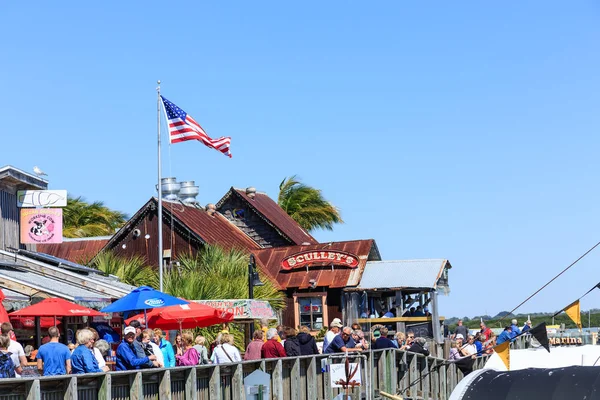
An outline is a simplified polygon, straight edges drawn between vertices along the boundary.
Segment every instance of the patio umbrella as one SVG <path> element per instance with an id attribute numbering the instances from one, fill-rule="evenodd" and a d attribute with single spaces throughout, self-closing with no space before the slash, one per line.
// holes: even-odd
<path id="1" fill-rule="evenodd" d="M 211 307 L 207 305 L 192 302 L 188 304 L 172 306 L 150 310 L 145 317 L 146 321 L 153 326 L 165 330 L 190 329 L 198 327 L 205 327 L 225 322 L 229 322 L 233 320 L 233 314 L 229 312 Z M 139 320 L 144 318 L 143 314 L 138 314 L 126 320 L 128 324 L 133 320 Z"/>
<path id="2" fill-rule="evenodd" d="M 127 295 L 101 310 L 103 312 L 122 312 L 138 310 L 144 310 L 144 314 L 146 314 L 146 310 L 156 308 L 190 303 L 189 302 L 164 293 L 147 286 L 142 286 L 135 289 Z"/>
<path id="3" fill-rule="evenodd" d="M 103 316 L 104 314 L 90 308 L 84 307 L 60 298 L 48 298 L 36 304 L 16 311 L 9 314 L 9 317 L 18 316 L 52 317 L 54 317 L 54 323 L 56 323 L 56 316 L 86 316 L 90 317 L 95 316 Z"/>

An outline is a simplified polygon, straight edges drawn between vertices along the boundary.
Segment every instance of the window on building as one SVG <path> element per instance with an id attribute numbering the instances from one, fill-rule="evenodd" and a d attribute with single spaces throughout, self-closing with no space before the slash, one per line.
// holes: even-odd
<path id="1" fill-rule="evenodd" d="M 309 327 L 312 330 L 319 330 L 323 328 L 323 302 L 322 297 L 303 297 L 298 299 L 300 321 L 300 325 Z"/>

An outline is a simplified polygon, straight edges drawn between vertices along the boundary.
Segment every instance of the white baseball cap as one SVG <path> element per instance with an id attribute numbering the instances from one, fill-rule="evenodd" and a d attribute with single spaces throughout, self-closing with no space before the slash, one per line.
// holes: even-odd
<path id="1" fill-rule="evenodd" d="M 464 339 L 464 336 L 463 335 L 459 333 L 460 334 L 457 334 L 455 339 Z"/>
<path id="2" fill-rule="evenodd" d="M 334 318 L 331 323 L 330 326 L 331 327 L 336 327 L 340 328 L 344 326 L 339 318 Z"/>
<path id="3" fill-rule="evenodd" d="M 136 329 L 133 327 L 129 326 L 124 329 L 124 336 L 125 336 L 131 333 L 136 334 Z"/>

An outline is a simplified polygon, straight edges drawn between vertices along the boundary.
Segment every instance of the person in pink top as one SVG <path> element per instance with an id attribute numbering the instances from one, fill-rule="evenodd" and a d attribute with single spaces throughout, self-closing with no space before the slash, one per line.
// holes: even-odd
<path id="1" fill-rule="evenodd" d="M 182 334 L 182 339 L 184 347 L 184 351 L 182 355 L 176 355 L 176 366 L 193 366 L 198 365 L 199 359 L 199 355 L 196 349 L 193 348 L 193 337 L 191 333 L 187 332 Z"/>
<path id="2" fill-rule="evenodd" d="M 253 335 L 253 339 L 248 345 L 246 351 L 244 355 L 244 360 L 257 360 L 261 359 L 261 350 L 264 343 L 263 338 L 263 330 L 256 330 Z"/>

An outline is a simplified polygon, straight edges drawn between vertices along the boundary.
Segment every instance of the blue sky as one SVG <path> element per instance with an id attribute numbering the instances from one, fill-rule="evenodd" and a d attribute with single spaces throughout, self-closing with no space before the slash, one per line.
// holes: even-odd
<path id="1" fill-rule="evenodd" d="M 596 2 L 526 1 L 518 4 L 389 2 L 181 2 L 170 8 L 163 2 L 74 2 L 26 4 L 7 2 L 0 7 L 0 30 L 2 47 L 0 112 L 1 162 L 30 171 L 37 164 L 49 174 L 50 189 L 67 189 L 71 195 L 103 201 L 110 207 L 132 214 L 156 192 L 156 79 L 162 80 L 162 93 L 200 122 L 211 136 L 232 136 L 232 160 L 193 141 L 163 147 L 163 175 L 199 183 L 201 203 L 216 202 L 231 187 L 254 186 L 275 198 L 282 178 L 297 174 L 308 184 L 322 189 L 326 197 L 341 209 L 345 223 L 333 231 L 314 234 L 321 241 L 375 238 L 384 259 L 447 258 L 452 262 L 451 295 L 442 299 L 441 314 L 468 316 L 511 309 L 600 239 L 599 225 L 600 65 L 600 8 Z M 549 311 L 562 308 L 600 280 L 598 249 L 518 311 Z M 599 290 L 585 298 L 581 308 L 600 307 Z"/>

